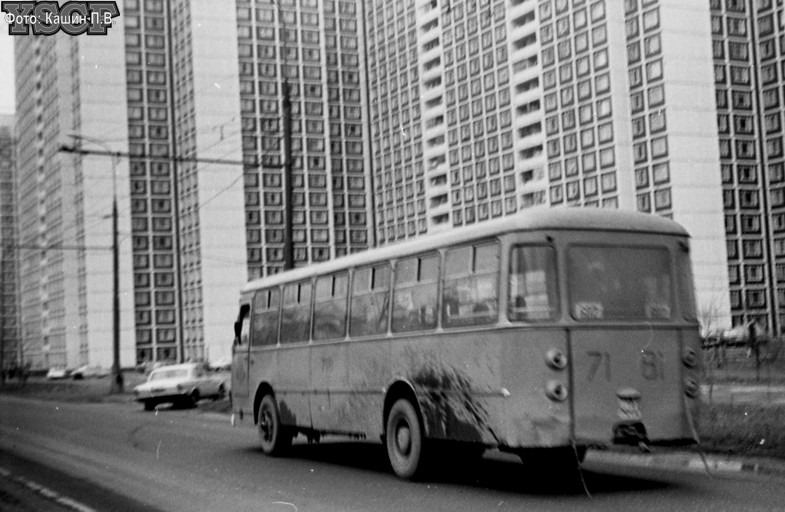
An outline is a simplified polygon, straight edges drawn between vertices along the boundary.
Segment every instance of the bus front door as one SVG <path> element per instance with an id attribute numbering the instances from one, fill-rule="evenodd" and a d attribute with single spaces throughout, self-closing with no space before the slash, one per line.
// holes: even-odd
<path id="1" fill-rule="evenodd" d="M 247 401 L 249 393 L 249 357 L 250 309 L 250 305 L 243 305 L 241 307 L 237 322 L 235 324 L 235 335 L 232 360 L 232 379 L 231 386 L 233 402 L 241 406 Z"/>

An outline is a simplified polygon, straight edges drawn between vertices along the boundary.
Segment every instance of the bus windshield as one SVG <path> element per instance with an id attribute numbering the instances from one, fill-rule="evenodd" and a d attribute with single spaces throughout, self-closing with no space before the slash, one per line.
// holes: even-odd
<path id="1" fill-rule="evenodd" d="M 671 318 L 672 293 L 669 251 L 665 249 L 648 247 L 572 246 L 568 254 L 569 287 L 572 317 L 578 320 L 598 320 L 602 319 L 619 320 L 666 320 Z"/>

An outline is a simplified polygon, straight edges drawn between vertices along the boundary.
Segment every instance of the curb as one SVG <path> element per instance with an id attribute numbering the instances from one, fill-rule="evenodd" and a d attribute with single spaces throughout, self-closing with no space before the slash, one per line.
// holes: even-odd
<path id="1" fill-rule="evenodd" d="M 590 450 L 587 454 L 584 464 L 593 462 L 658 469 L 666 469 L 698 473 L 720 474 L 725 473 L 746 473 L 773 476 L 785 478 L 785 463 L 774 460 L 760 459 L 746 459 L 707 455 L 703 457 L 699 454 L 686 452 L 645 454 L 635 454 L 619 452 L 597 451 Z"/>
<path id="2" fill-rule="evenodd" d="M 37 494 L 43 498 L 51 501 L 59 505 L 75 512 L 97 512 L 96 510 L 82 503 L 27 478 L 16 475 L 3 467 L 0 467 L 0 477 L 24 487 L 29 491 Z"/>

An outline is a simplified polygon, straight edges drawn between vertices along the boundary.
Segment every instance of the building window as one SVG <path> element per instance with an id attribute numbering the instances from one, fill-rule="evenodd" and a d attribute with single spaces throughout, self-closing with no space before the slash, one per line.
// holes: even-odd
<path id="1" fill-rule="evenodd" d="M 658 190 L 654 192 L 654 201 L 656 210 L 661 210 L 670 208 L 671 204 L 671 196 L 670 189 L 666 189 L 662 190 Z"/>

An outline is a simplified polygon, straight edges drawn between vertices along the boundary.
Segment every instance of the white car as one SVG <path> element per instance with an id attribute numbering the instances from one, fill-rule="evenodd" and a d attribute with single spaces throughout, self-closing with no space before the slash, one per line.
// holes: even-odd
<path id="1" fill-rule="evenodd" d="M 144 384 L 139 385 L 134 388 L 135 400 L 141 402 L 147 411 L 152 410 L 160 403 L 186 404 L 194 407 L 198 401 L 204 398 L 211 398 L 216 399 L 223 398 L 226 392 L 226 385 L 221 377 L 207 371 L 203 364 L 195 363 L 186 363 L 177 365 L 164 366 L 153 370 Z"/>
<path id="2" fill-rule="evenodd" d="M 46 375 L 46 379 L 51 380 L 65 379 L 68 375 L 66 368 L 53 367 L 48 370 Z"/>
<path id="3" fill-rule="evenodd" d="M 110 371 L 98 366 L 94 366 L 84 365 L 72 371 L 70 375 L 72 379 L 77 380 L 85 379 L 90 378 L 100 378 L 105 377 L 109 375 L 109 372 Z"/>

